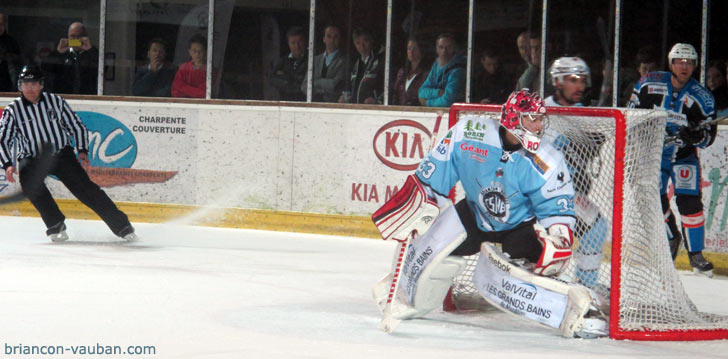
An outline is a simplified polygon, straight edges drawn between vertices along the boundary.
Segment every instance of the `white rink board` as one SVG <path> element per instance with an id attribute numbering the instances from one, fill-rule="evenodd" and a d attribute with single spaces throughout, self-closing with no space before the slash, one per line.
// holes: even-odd
<path id="1" fill-rule="evenodd" d="M 435 123 L 435 113 L 340 109 L 269 106 L 243 106 L 107 101 L 70 100 L 71 107 L 77 111 L 92 132 L 99 132 L 87 121 L 89 117 L 104 118 L 106 136 L 100 135 L 101 142 L 114 144 L 119 148 L 91 146 L 92 165 L 131 169 L 140 173 L 137 180 L 103 187 L 115 201 L 214 206 L 351 215 L 368 215 L 381 205 L 415 168 L 428 149 L 432 140 L 430 133 Z M 101 159 L 121 152 L 134 146 L 137 154 L 123 166 Z M 48 179 L 49 187 L 56 198 L 74 198 L 59 181 Z M 143 175 L 150 171 L 168 171 L 172 177 L 157 184 L 145 181 Z M 146 117 L 168 117 L 185 123 L 147 123 Z M 178 133 L 149 132 L 150 126 L 167 131 L 174 127 Z M 442 121 L 441 136 L 447 128 L 447 114 Z M 398 164 L 407 164 L 408 168 L 394 169 Z M 0 99 L 0 103 L 6 104 L 10 99 Z M 116 129 L 117 137 L 108 136 Z"/>
<path id="2" fill-rule="evenodd" d="M 149 171 L 166 171 L 173 174 L 168 180 L 154 183 L 142 179 L 131 183 L 121 183 L 105 189 L 115 201 L 216 206 L 347 215 L 368 215 L 381 205 L 414 169 L 431 143 L 430 131 L 434 128 L 436 113 L 320 108 L 307 107 L 220 105 L 110 101 L 70 100 L 72 107 L 81 114 L 86 123 L 89 112 L 98 117 L 109 117 L 124 125 L 136 144 L 136 158 L 127 166 L 143 174 Z M 728 128 L 721 126 L 717 140 L 710 148 L 701 151 L 704 211 L 706 218 L 706 246 L 709 251 L 728 252 Z M 58 198 L 72 198 L 69 192 L 56 180 L 48 180 L 51 189 Z M 153 123 L 142 121 L 143 116 L 183 119 L 185 124 Z M 114 167 L 115 163 L 101 163 L 100 149 L 98 145 L 90 151 L 95 164 Z M 147 132 L 151 127 L 184 129 L 184 133 L 163 133 Z M 0 195 L 10 190 L 4 177 L 0 177 Z M 110 139 L 110 143 L 126 148 L 121 135 Z M 446 113 L 441 124 L 439 138 L 446 133 L 447 119 Z M 110 147 L 105 148 L 107 157 L 114 154 Z M 10 99 L 0 97 L 0 104 L 5 105 Z"/>
<path id="3" fill-rule="evenodd" d="M 706 225 L 705 248 L 711 252 L 728 252 L 728 189 L 726 185 L 728 181 L 728 126 L 719 126 L 718 136 L 713 144 L 706 149 L 699 150 L 701 165 L 702 197 L 704 206 L 703 210 Z M 672 200 L 674 214 L 678 214 L 677 208 Z"/>

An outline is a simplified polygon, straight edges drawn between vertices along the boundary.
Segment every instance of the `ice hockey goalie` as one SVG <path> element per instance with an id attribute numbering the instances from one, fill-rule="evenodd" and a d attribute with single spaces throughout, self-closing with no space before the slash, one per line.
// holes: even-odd
<path id="1" fill-rule="evenodd" d="M 540 141 L 548 122 L 543 101 L 537 94 L 522 90 L 512 93 L 502 108 L 500 119 L 480 117 L 462 118 L 423 160 L 414 175 L 409 176 L 401 190 L 371 217 L 384 238 L 398 241 L 390 272 L 374 286 L 373 294 L 383 315 L 381 329 L 391 333 L 402 320 L 423 316 L 441 305 L 454 278 L 462 271 L 465 261 L 462 257 L 480 252 L 480 258 L 473 281 L 483 297 L 498 308 L 559 330 L 564 337 L 596 337 L 608 334 L 600 301 L 585 287 L 553 278 L 565 268 L 571 258 L 572 228 L 575 222 L 574 191 L 570 174 L 562 154 L 548 143 Z M 452 206 L 446 195 L 459 180 L 464 188 L 466 198 Z M 502 249 L 491 244 L 498 243 Z"/>

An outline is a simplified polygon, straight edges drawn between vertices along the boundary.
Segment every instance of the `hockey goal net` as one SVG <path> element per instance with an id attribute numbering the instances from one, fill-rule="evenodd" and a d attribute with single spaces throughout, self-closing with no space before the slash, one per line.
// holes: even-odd
<path id="1" fill-rule="evenodd" d="M 575 189 L 575 208 L 578 219 L 574 230 L 575 240 L 573 258 L 561 278 L 586 285 L 609 300 L 610 338 L 641 340 L 703 340 L 728 338 L 728 317 L 699 312 L 685 291 L 670 256 L 659 195 L 659 167 L 664 138 L 665 112 L 656 110 L 634 110 L 599 108 L 548 108 L 549 122 L 544 138 L 562 151 L 567 161 Z M 462 310 L 477 309 L 485 303 L 472 284 L 472 273 L 477 259 L 477 255 L 470 257 L 465 272 L 455 279 L 447 304 Z M 457 104 L 450 107 L 449 126 L 474 116 L 500 116 L 500 106 L 468 104 Z M 461 190 L 453 198 L 463 195 Z"/>

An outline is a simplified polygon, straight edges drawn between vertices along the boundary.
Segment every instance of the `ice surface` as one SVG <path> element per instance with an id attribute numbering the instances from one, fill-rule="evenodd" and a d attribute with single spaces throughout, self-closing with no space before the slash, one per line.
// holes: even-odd
<path id="1" fill-rule="evenodd" d="M 0 217 L 0 338 L 7 346 L 20 345 L 107 346 L 154 345 L 157 354 L 135 358 L 394 358 L 624 358 L 728 358 L 728 341 L 692 342 L 647 342 L 563 339 L 556 333 L 497 311 L 473 315 L 434 312 L 423 319 L 404 321 L 392 336 L 378 330 L 380 315 L 369 289 L 388 271 L 394 244 L 378 240 L 317 235 L 141 223 L 135 224 L 141 241 L 128 245 L 115 237 L 101 221 L 67 220 L 69 243 L 53 244 L 45 236 L 40 218 Z M 728 281 L 725 277 L 705 278 L 686 273 L 680 275 L 700 310 L 728 315 Z M 128 358 L 133 356 L 86 356 L 88 358 Z M 73 358 L 68 352 L 47 358 Z"/>

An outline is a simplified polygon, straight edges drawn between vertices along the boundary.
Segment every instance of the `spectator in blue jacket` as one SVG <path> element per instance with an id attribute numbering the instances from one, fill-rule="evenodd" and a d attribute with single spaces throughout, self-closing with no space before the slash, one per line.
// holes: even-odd
<path id="1" fill-rule="evenodd" d="M 448 107 L 456 102 L 465 100 L 464 99 L 466 57 L 456 53 L 457 49 L 457 44 L 453 34 L 444 33 L 437 36 L 436 46 L 437 58 L 419 92 L 419 98 L 420 102 L 423 106 L 436 107 Z"/>

